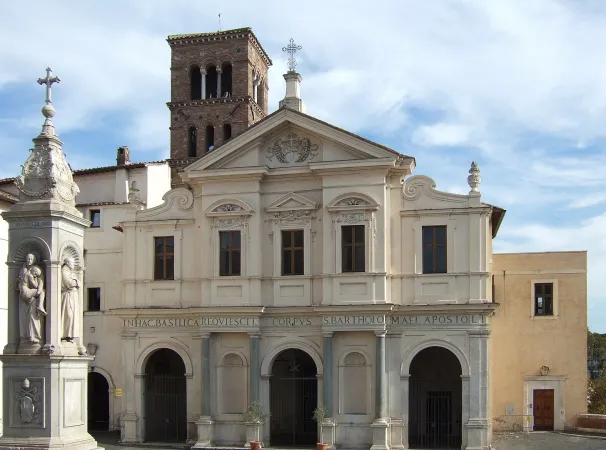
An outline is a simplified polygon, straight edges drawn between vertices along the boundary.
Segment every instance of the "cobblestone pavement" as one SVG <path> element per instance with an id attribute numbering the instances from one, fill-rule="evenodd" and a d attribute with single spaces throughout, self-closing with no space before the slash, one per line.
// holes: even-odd
<path id="1" fill-rule="evenodd" d="M 588 436 L 583 436 L 559 433 L 541 432 L 533 433 L 506 433 L 494 435 L 493 450 L 606 450 L 606 439 Z M 160 450 L 166 450 L 189 449 L 189 446 L 181 445 L 170 446 L 154 445 L 138 445 L 134 446 L 118 445 L 117 441 L 118 437 L 118 433 L 93 433 L 100 446 L 108 450 L 133 450 L 137 449 Z"/>
<path id="2" fill-rule="evenodd" d="M 493 449 L 496 450 L 606 450 L 606 439 L 596 437 L 547 432 L 536 432 L 532 433 L 513 433 L 495 434 L 493 441 Z"/>

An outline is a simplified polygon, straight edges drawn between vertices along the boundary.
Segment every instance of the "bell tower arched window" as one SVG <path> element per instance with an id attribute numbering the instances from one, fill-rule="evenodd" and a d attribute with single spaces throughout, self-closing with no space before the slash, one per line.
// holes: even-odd
<path id="1" fill-rule="evenodd" d="M 231 124 L 226 123 L 226 124 L 223 125 L 223 140 L 226 141 L 231 138 L 232 134 L 232 129 Z"/>
<path id="2" fill-rule="evenodd" d="M 206 152 L 214 150 L 214 127 L 211 125 L 207 125 L 206 130 L 205 138 Z"/>
<path id="3" fill-rule="evenodd" d="M 222 69 L 221 80 L 221 97 L 228 97 L 232 96 L 232 65 L 229 63 L 223 63 L 221 69 Z"/>
<path id="4" fill-rule="evenodd" d="M 217 81 L 218 75 L 216 66 L 212 65 L 208 65 L 206 71 L 206 98 L 217 98 Z"/>
<path id="5" fill-rule="evenodd" d="M 200 67 L 196 65 L 192 65 L 190 69 L 189 75 L 190 83 L 190 96 L 191 100 L 197 100 L 201 99 L 202 90 L 201 87 L 201 76 Z"/>
<path id="6" fill-rule="evenodd" d="M 259 106 L 263 109 L 265 104 L 265 84 L 262 80 L 256 88 L 257 90 L 257 96 L 256 101 Z"/>
<path id="7" fill-rule="evenodd" d="M 188 130 L 188 156 L 191 157 L 196 157 L 197 155 L 197 131 L 195 127 L 191 126 Z"/>

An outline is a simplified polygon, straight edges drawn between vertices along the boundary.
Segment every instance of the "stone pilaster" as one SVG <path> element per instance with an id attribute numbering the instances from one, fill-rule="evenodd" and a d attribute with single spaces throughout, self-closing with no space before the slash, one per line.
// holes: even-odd
<path id="1" fill-rule="evenodd" d="M 488 401 L 488 340 L 491 333 L 487 330 L 479 330 L 469 332 L 470 373 L 469 384 L 469 418 L 465 424 L 467 431 L 467 450 L 484 450 L 488 449 L 490 444 L 489 439 L 490 420 L 487 409 Z"/>
<path id="2" fill-rule="evenodd" d="M 213 429 L 214 421 L 212 420 L 210 408 L 211 385 L 210 344 L 210 334 L 203 334 L 200 339 L 201 345 L 202 379 L 202 389 L 201 416 L 196 422 L 198 436 L 197 441 L 193 448 L 205 448 L 211 446 L 213 438 Z"/>
<path id="3" fill-rule="evenodd" d="M 138 417 L 136 413 L 136 393 L 135 383 L 141 384 L 140 381 L 135 379 L 139 374 L 135 374 L 135 353 L 136 333 L 122 333 L 122 360 L 125 378 L 125 383 L 123 393 L 123 403 L 124 413 L 120 416 L 121 434 L 121 442 L 126 443 L 133 443 L 139 441 L 138 423 Z"/>
<path id="4" fill-rule="evenodd" d="M 386 362 L 386 331 L 382 330 L 380 331 L 375 331 L 376 337 L 376 372 L 375 395 L 375 419 L 371 425 L 373 436 L 373 443 L 370 450 L 389 450 L 390 438 L 390 421 L 387 412 L 387 385 Z"/>

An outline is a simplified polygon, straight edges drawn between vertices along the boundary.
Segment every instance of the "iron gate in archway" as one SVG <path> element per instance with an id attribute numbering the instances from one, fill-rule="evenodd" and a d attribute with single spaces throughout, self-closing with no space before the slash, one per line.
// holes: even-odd
<path id="1" fill-rule="evenodd" d="M 428 449 L 460 449 L 462 441 L 462 388 L 460 363 L 454 354 L 448 350 L 437 347 L 430 347 L 419 352 L 412 361 L 410 367 L 409 392 L 409 448 Z"/>
<path id="2" fill-rule="evenodd" d="M 185 366 L 180 356 L 175 352 L 169 349 L 159 349 L 151 355 L 146 365 L 146 371 L 144 397 L 145 409 L 145 441 L 157 442 L 185 441 L 187 436 L 186 397 L 186 389 Z"/>
<path id="3" fill-rule="evenodd" d="M 272 446 L 281 445 L 314 445 L 317 441 L 317 425 L 313 418 L 313 412 L 317 405 L 317 370 L 313 360 L 306 352 L 296 349 L 290 349 L 282 352 L 275 359 L 272 368 L 272 375 L 270 379 L 270 413 L 270 442 Z"/>

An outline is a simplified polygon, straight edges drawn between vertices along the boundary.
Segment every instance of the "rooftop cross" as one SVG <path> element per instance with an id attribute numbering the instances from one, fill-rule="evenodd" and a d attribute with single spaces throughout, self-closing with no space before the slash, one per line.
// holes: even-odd
<path id="1" fill-rule="evenodd" d="M 297 63 L 295 59 L 294 55 L 297 51 L 302 49 L 301 45 L 296 45 L 293 39 L 291 38 L 289 42 L 289 46 L 283 47 L 283 51 L 289 54 L 288 65 L 289 71 L 295 71 L 295 70 Z"/>
<path id="2" fill-rule="evenodd" d="M 57 77 L 51 77 L 52 70 L 49 66 L 45 69 L 47 73 L 46 78 L 39 78 L 37 81 L 40 85 L 45 84 L 46 86 L 46 104 L 49 105 L 52 103 L 51 96 L 51 85 L 54 83 L 59 83 L 61 80 Z"/>

